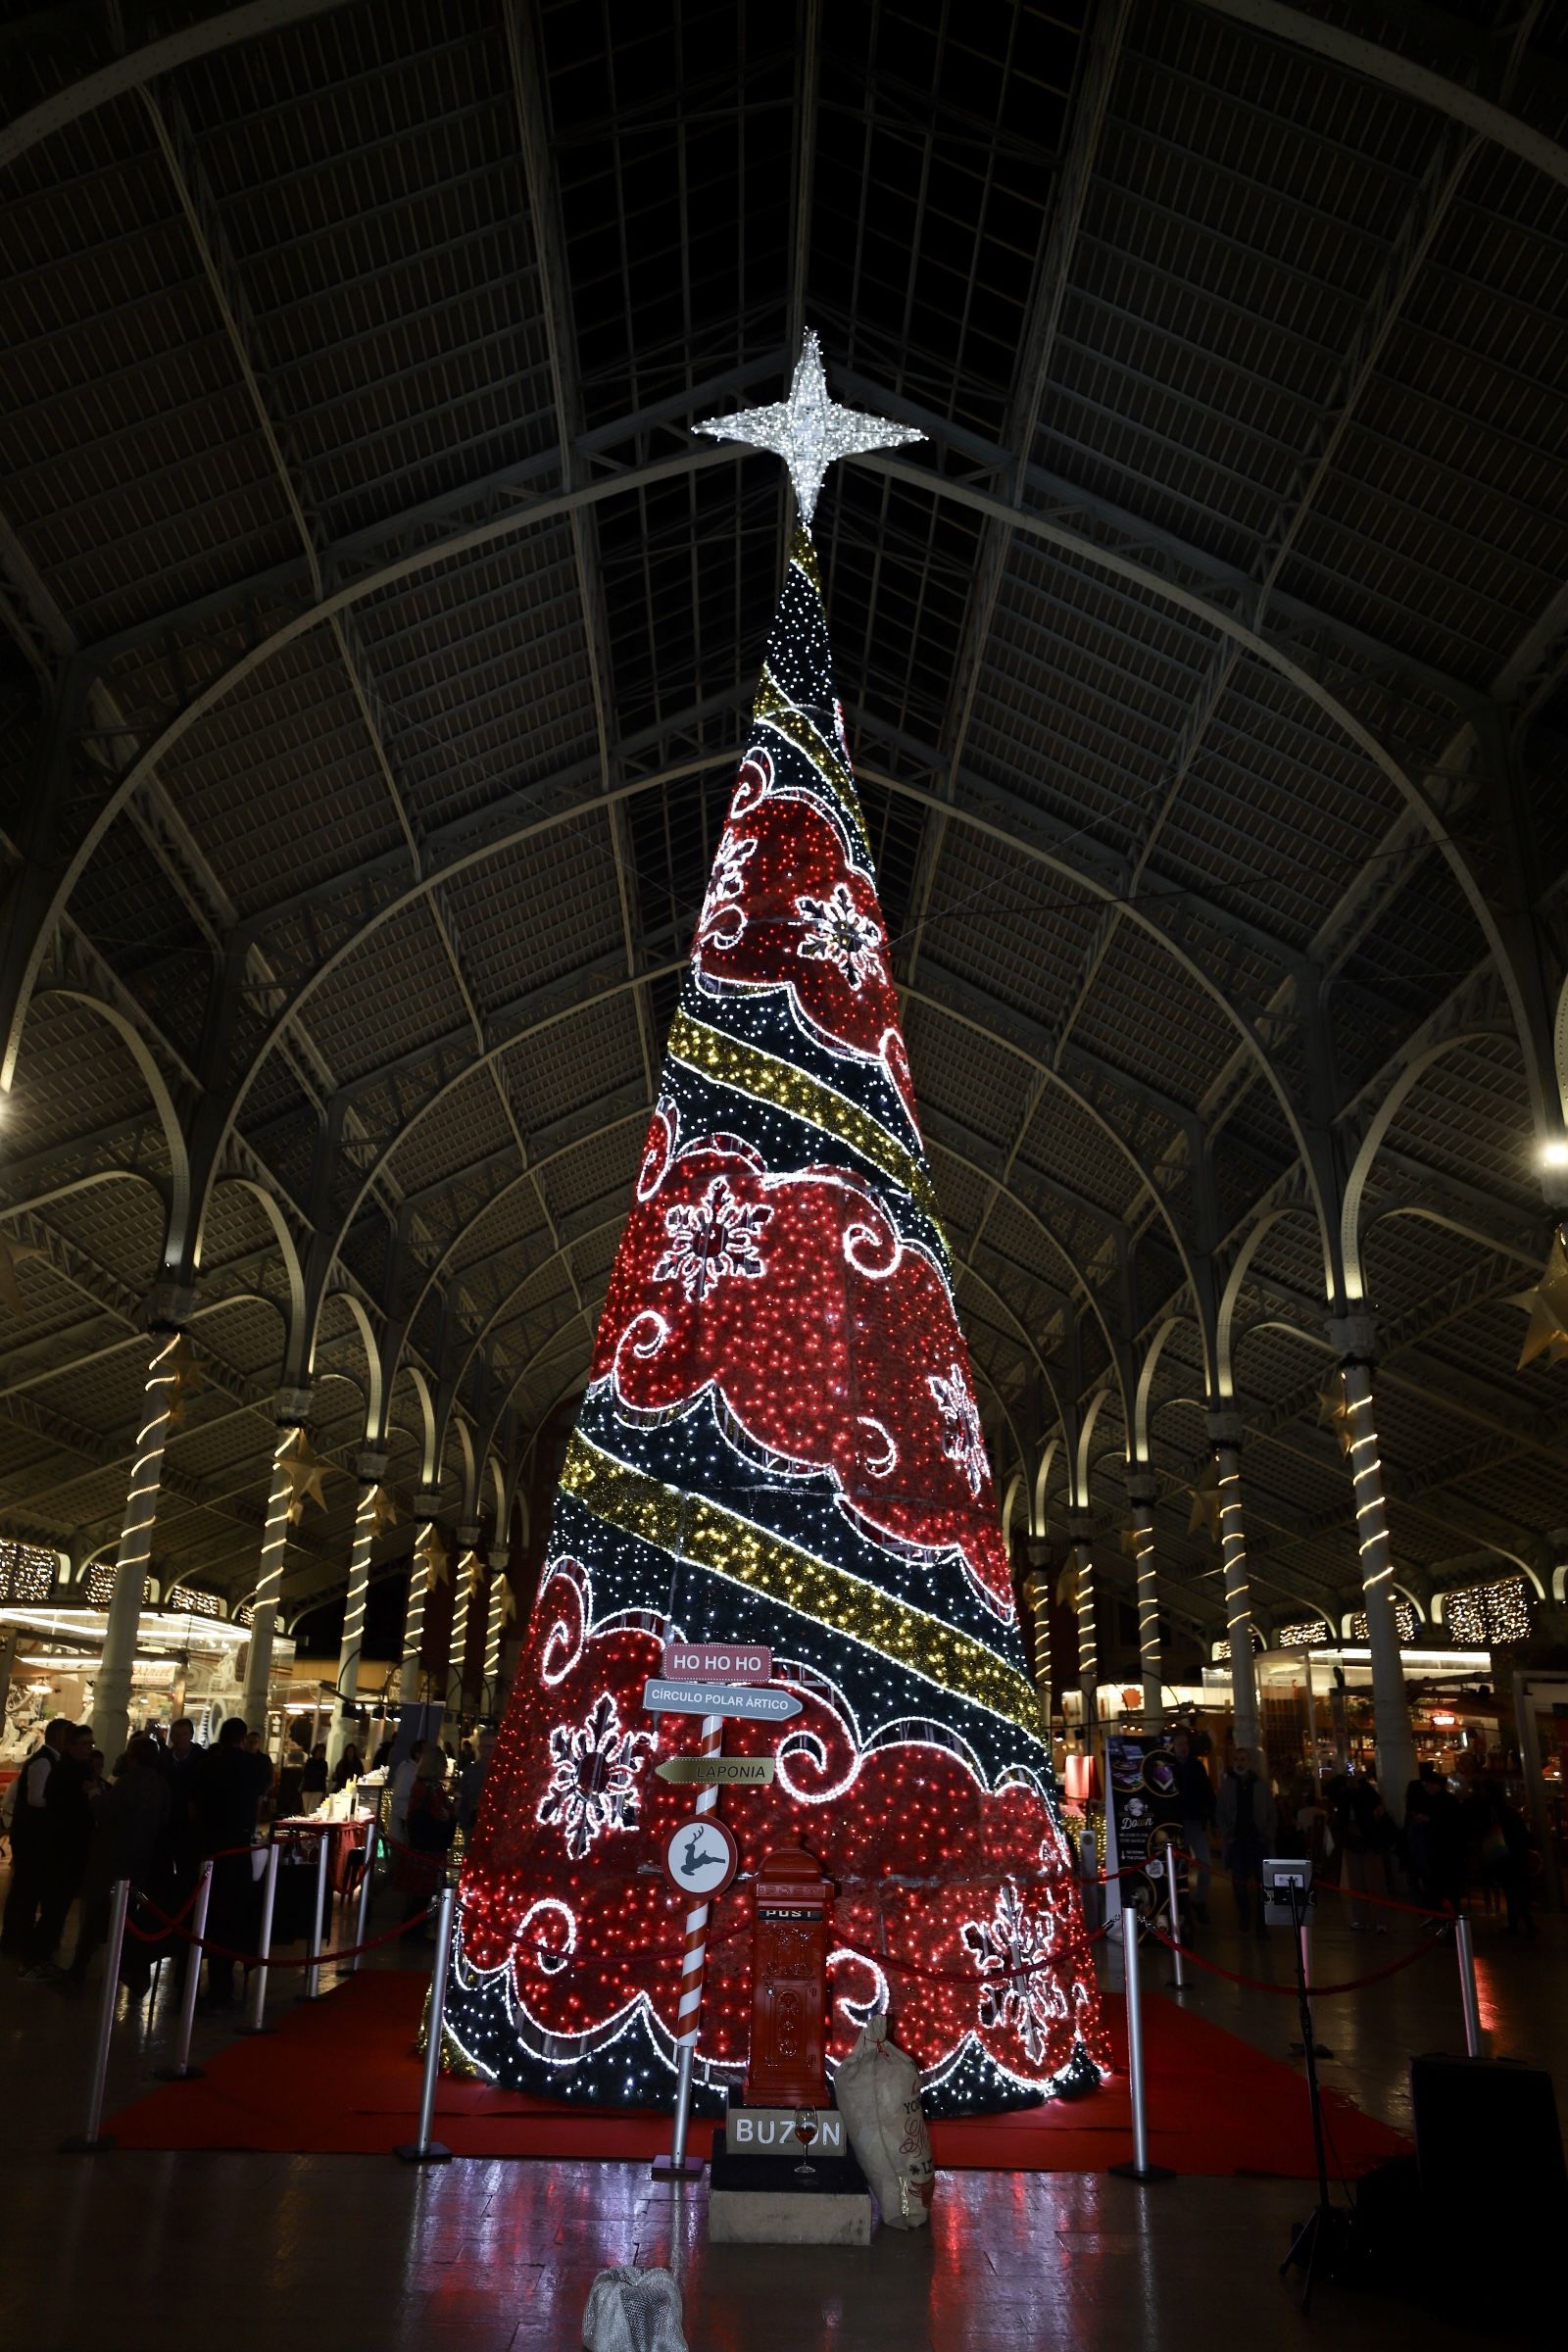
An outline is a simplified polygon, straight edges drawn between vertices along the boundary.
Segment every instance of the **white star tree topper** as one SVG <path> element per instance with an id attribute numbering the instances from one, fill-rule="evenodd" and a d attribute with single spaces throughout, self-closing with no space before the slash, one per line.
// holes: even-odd
<path id="1" fill-rule="evenodd" d="M 818 495 L 829 465 L 846 456 L 923 440 L 925 436 L 914 428 L 837 405 L 828 393 L 817 336 L 808 329 L 786 402 L 697 422 L 692 429 L 718 438 L 745 442 L 780 454 L 788 466 L 802 520 L 809 528 Z"/>

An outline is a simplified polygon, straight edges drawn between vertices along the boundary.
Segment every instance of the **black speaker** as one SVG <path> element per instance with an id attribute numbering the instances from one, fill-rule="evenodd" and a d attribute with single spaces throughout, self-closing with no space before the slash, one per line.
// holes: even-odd
<path id="1" fill-rule="evenodd" d="M 1411 2058 L 1410 2080 L 1422 2213 L 1429 2244 L 1448 2247 L 1454 2260 L 1462 2260 L 1459 2248 L 1507 2247 L 1510 2268 L 1538 2260 L 1560 2272 L 1562 2247 L 1568 2236 L 1568 2179 L 1551 2078 L 1544 2070 L 1504 2060 L 1473 2059 L 1433 2054 Z"/>

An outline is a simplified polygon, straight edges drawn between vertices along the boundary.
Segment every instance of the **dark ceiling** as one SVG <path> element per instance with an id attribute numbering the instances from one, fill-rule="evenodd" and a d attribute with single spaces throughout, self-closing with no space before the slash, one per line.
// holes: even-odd
<path id="1" fill-rule="evenodd" d="M 827 609 L 905 994 L 909 1049 L 1010 1525 L 1060 1529 L 1075 1449 L 1102 1530 L 1121 1511 L 1128 1446 L 1147 1444 L 1161 1482 L 1158 1551 L 1172 1612 L 1213 1630 L 1213 1550 L 1187 1535 L 1188 1495 L 1228 1366 L 1243 1418 L 1253 1598 L 1273 1620 L 1354 1605 L 1350 1488 L 1316 1394 L 1332 1363 L 1325 1298 L 1363 1289 L 1380 1315 L 1379 1425 L 1400 1582 L 1414 1595 L 1556 1561 L 1567 1407 L 1544 1363 L 1516 1376 L 1518 1307 L 1549 1237 L 1535 1150 L 1561 1122 L 1553 1041 L 1568 847 L 1562 769 L 1568 547 L 1568 8 L 1157 0 L 1094 5 L 522 6 L 522 0 L 270 0 L 220 11 L 56 6 L 0 31 L 4 344 L 0 359 L 0 818 L 8 866 L 0 1231 L 26 1255 L 0 1383 L 0 1529 L 92 1554 L 117 1539 L 145 1365 L 143 1299 L 200 1245 L 194 1333 L 212 1379 L 171 1446 L 154 1569 L 241 1598 L 254 1583 L 275 1392 L 314 1355 L 316 1443 L 344 1466 L 362 1442 L 373 1356 L 389 1382 L 394 1482 L 436 1474 L 454 1515 L 502 1503 L 579 1387 L 783 559 L 786 486 L 775 460 L 691 438 L 694 417 L 777 396 L 809 322 L 839 397 L 921 425 L 926 444 L 839 467 L 817 511 Z M 354 1489 L 301 1529 L 290 1605 L 343 1581 Z"/>

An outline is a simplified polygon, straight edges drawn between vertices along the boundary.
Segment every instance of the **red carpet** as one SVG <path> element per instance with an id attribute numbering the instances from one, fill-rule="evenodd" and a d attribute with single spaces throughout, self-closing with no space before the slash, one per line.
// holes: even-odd
<path id="1" fill-rule="evenodd" d="M 161 2087 L 110 2119 L 109 2128 L 122 2148 L 253 2150 L 294 2153 L 383 2153 L 414 2134 L 419 2087 L 419 2063 L 412 2050 L 427 1981 L 415 1972 L 366 1971 L 316 2003 L 279 2012 L 279 2033 L 258 2039 L 240 2037 L 210 2062 L 202 2080 Z M 1309 2177 L 1312 2158 L 1304 2086 L 1289 2067 L 1156 1994 L 1146 2003 L 1151 2156 L 1184 2174 Z M 668 2116 L 635 2111 L 573 2110 L 477 2083 L 443 2080 L 438 2091 L 436 2135 L 461 2156 L 624 2159 L 651 2158 L 668 2145 Z M 1091 2098 L 995 2117 L 936 2123 L 930 2135 L 939 2168 L 1097 2172 L 1130 2154 L 1130 2107 L 1125 2075 L 1117 2074 Z M 1406 2144 L 1340 2093 L 1325 2093 L 1337 2171 L 1359 2174 Z M 1118 2063 L 1126 2064 L 1120 2003 L 1107 1994 L 1104 2007 Z"/>

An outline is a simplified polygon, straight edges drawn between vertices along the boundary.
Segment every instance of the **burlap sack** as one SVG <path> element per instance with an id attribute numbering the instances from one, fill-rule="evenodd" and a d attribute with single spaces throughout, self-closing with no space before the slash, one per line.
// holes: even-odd
<path id="1" fill-rule="evenodd" d="M 689 2352 L 682 2327 L 682 2310 L 679 2286 L 668 2268 L 614 2268 L 596 2275 L 583 2320 L 583 2342 L 588 2352 Z"/>
<path id="2" fill-rule="evenodd" d="M 875 2193 L 884 2223 L 893 2229 L 915 2230 L 927 2224 L 934 2185 L 934 2170 L 914 2062 L 887 2038 L 887 2018 L 879 2013 L 868 2020 L 848 2059 L 840 2066 L 834 2082 L 835 2102 L 845 2118 L 853 2148 Z"/>

